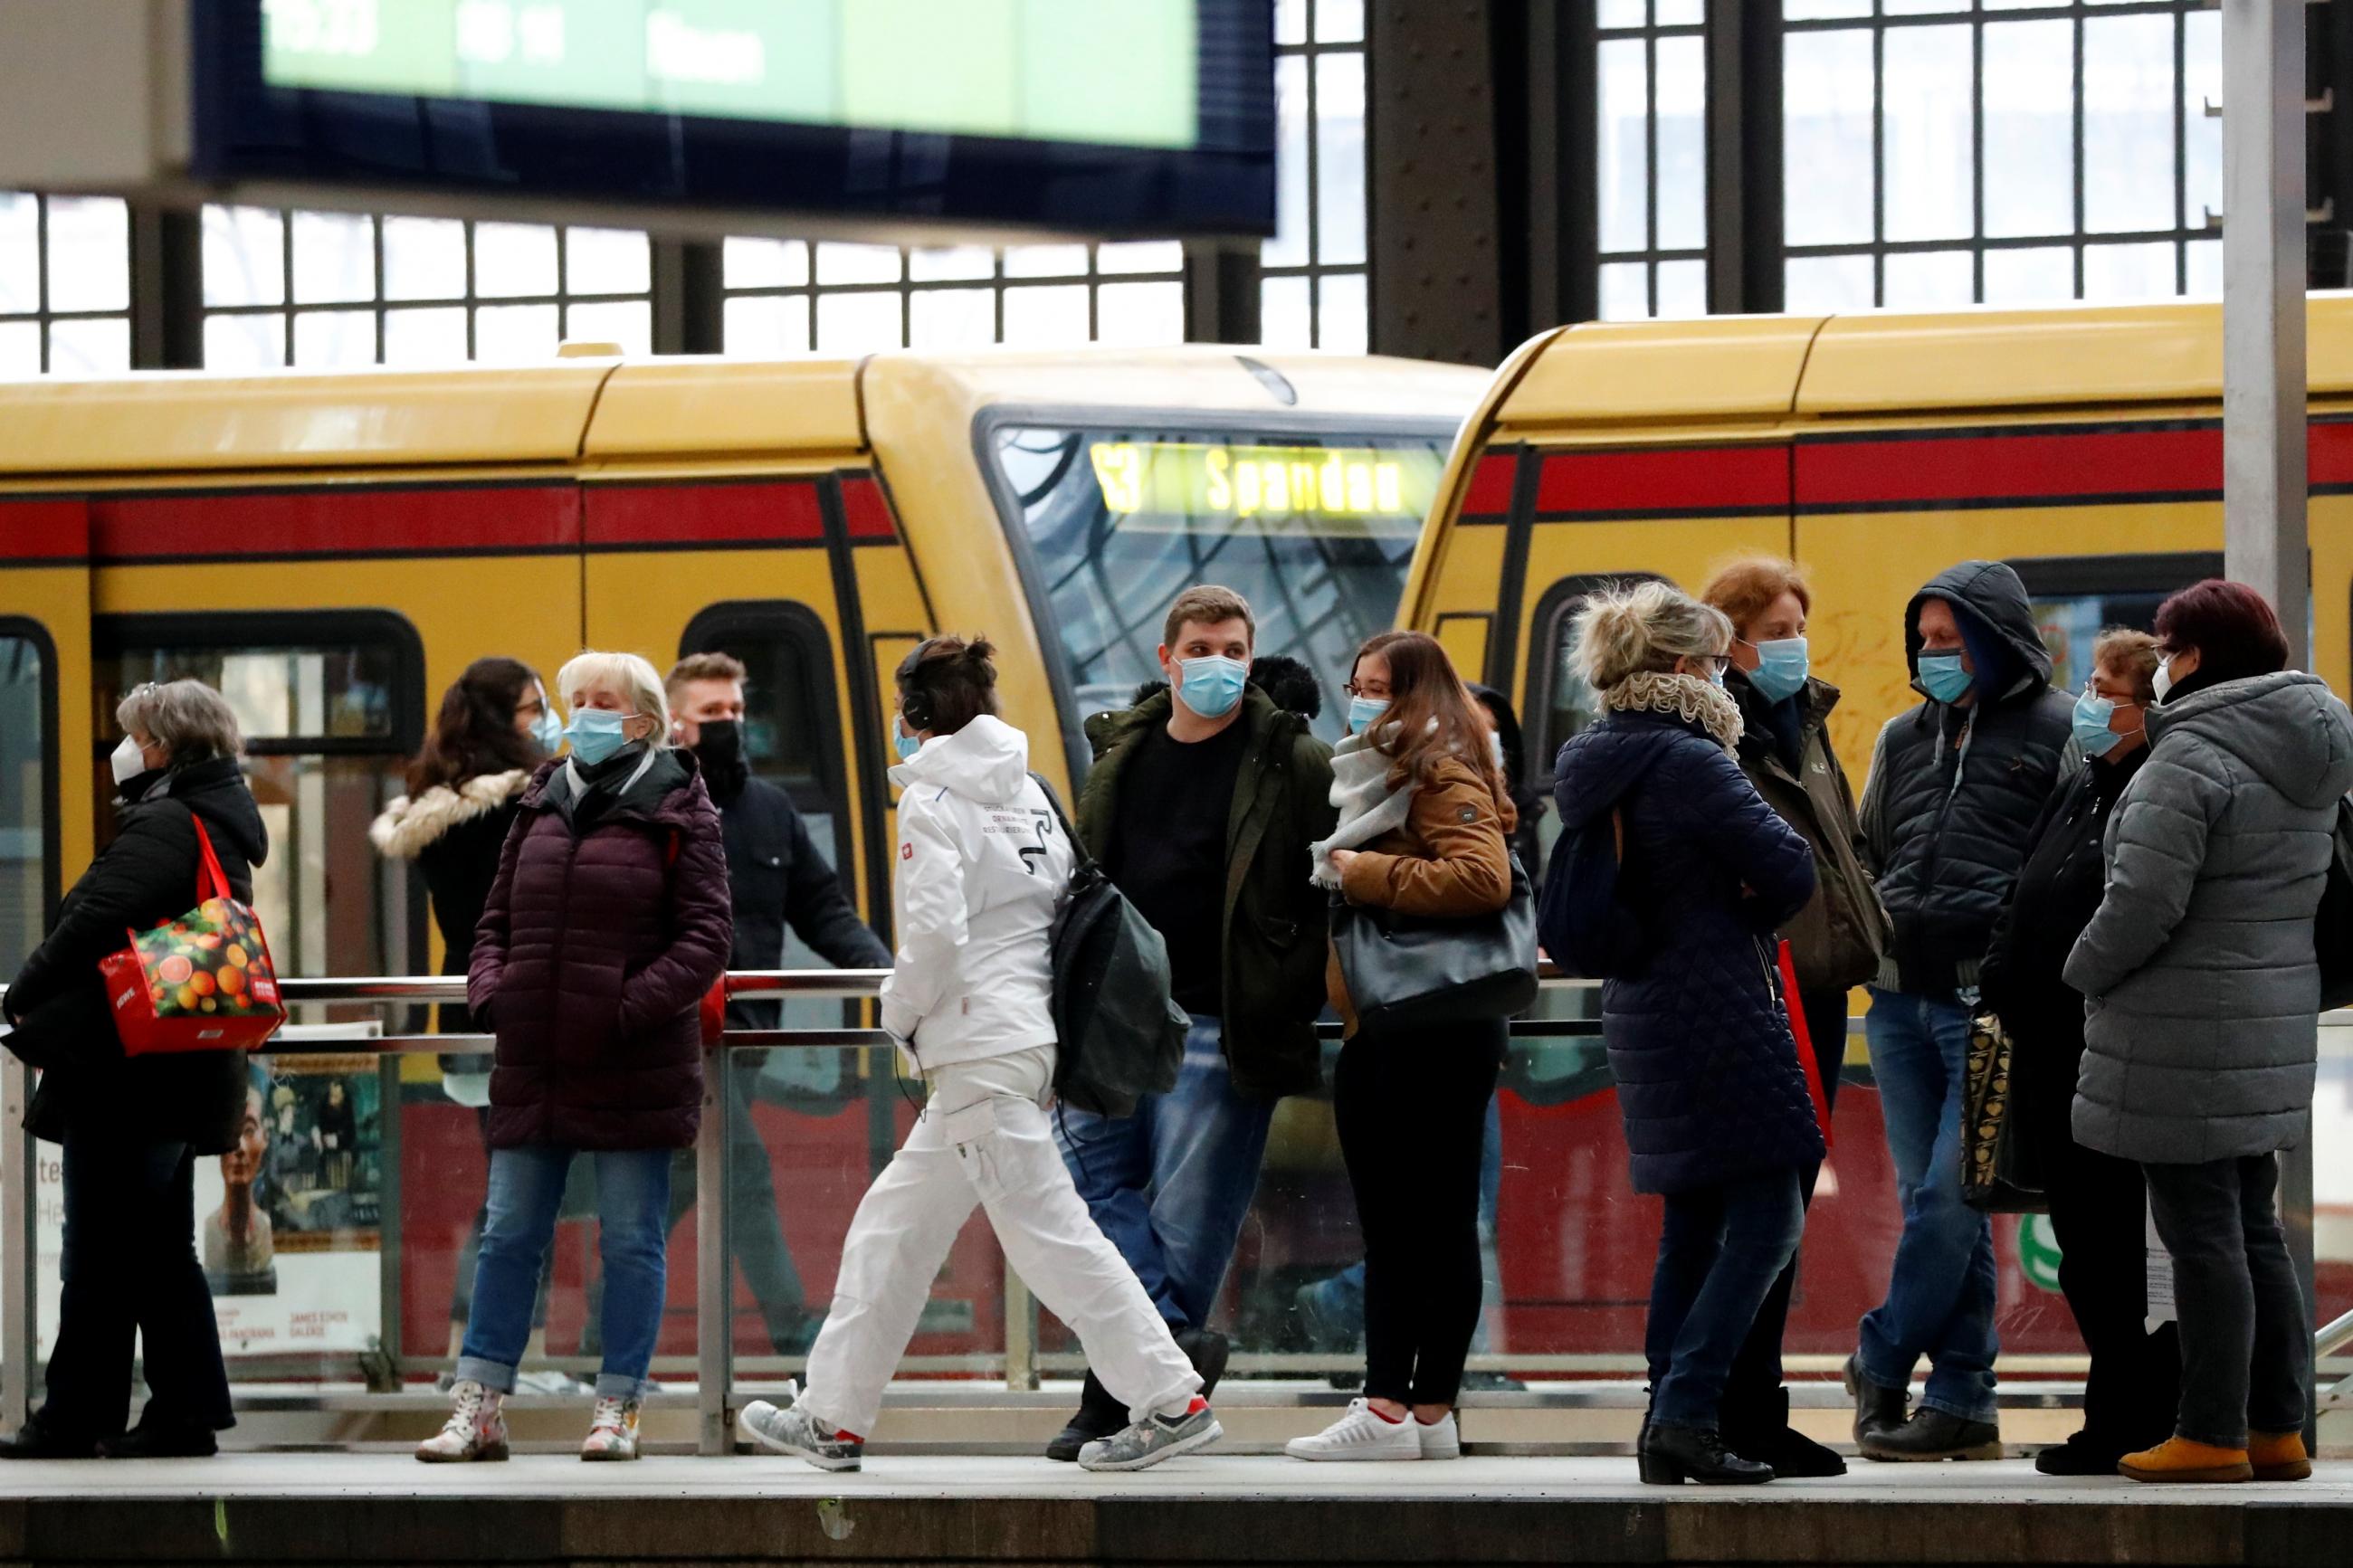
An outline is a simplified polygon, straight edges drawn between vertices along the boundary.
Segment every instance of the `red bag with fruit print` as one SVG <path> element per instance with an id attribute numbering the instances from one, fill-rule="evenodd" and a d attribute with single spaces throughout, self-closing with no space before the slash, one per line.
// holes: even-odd
<path id="1" fill-rule="evenodd" d="M 191 815 L 200 848 L 200 904 L 184 916 L 145 931 L 130 931 L 131 945 L 100 961 L 110 1005 L 125 1055 L 251 1048 L 266 1041 L 287 1019 L 257 913 L 236 899 L 201 819 Z"/>

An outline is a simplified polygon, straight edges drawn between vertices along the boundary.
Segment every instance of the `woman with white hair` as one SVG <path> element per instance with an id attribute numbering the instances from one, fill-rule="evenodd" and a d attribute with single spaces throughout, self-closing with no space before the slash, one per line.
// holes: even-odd
<path id="1" fill-rule="evenodd" d="M 179 917 L 200 903 L 200 822 L 238 900 L 252 900 L 252 869 L 267 857 L 268 834 L 238 765 L 242 742 L 235 712 L 216 690 L 195 679 L 136 686 L 116 709 L 123 738 L 109 760 L 117 788 L 118 830 L 62 902 L 56 923 L 5 994 L 11 1051 L 45 1071 L 26 1123 L 37 1137 L 62 1144 L 65 1219 L 58 1339 L 48 1364 L 45 1406 L 0 1447 L 0 1458 L 209 1456 L 234 1418 L 210 1294 L 195 1249 L 194 1172 L 197 1158 L 230 1153 L 239 1144 L 248 1090 L 245 1053 L 221 1050 L 125 1058 L 108 1005 L 98 964 L 124 945 L 126 929 L 146 930 Z M 142 1338 L 149 1399 L 138 1426 L 126 1433 L 135 1335 Z"/>
<path id="2" fill-rule="evenodd" d="M 1638 1193 L 1662 1194 L 1665 1211 L 1645 1333 L 1653 1402 L 1639 1444 L 1643 1482 L 1736 1484 L 1771 1481 L 1775 1469 L 1726 1449 L 1719 1412 L 1728 1373 L 1770 1288 L 1796 1250 L 1803 1227 L 1802 1173 L 1823 1158 L 1824 1142 L 1778 980 L 1776 928 L 1803 910 L 1817 884 L 1810 846 L 1767 805 L 1736 760 L 1743 713 L 1724 685 L 1734 628 L 1724 614 L 1657 581 L 1597 595 L 1577 618 L 1579 671 L 1599 695 L 1605 717 L 1561 749 L 1555 793 L 1565 833 L 1581 840 L 1555 853 L 1556 876 L 1596 834 L 1618 859 L 1616 927 L 1633 935 L 1602 986 L 1603 1031 Z"/>
<path id="3" fill-rule="evenodd" d="M 584 652 L 562 668 L 556 687 L 571 714 L 568 756 L 541 765 L 524 793 L 478 930 L 469 973 L 468 1005 L 496 1039 L 488 1133 L 491 1148 L 488 1212 L 448 1423 L 417 1451 L 428 1463 L 505 1458 L 510 1448 L 501 1408 L 530 1337 L 535 1295 L 571 1163 L 581 1153 L 596 1160 L 603 1272 L 603 1361 L 584 1459 L 636 1458 L 639 1403 L 662 1319 L 671 1151 L 694 1143 L 702 1091 L 698 1002 L 723 973 L 733 942 L 721 823 L 691 752 L 673 748 L 663 682 L 649 662 L 633 654 Z"/>

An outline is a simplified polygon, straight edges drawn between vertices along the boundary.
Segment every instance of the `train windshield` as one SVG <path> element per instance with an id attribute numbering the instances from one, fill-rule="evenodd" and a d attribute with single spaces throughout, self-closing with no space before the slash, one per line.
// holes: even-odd
<path id="1" fill-rule="evenodd" d="M 1344 731 L 1349 658 L 1364 637 L 1394 626 L 1406 574 L 1451 436 L 1280 435 L 1138 427 L 1010 426 L 997 428 L 989 440 L 1026 551 L 1048 649 L 1077 709 L 1066 721 L 1128 704 L 1140 683 L 1162 678 L 1156 657 L 1166 606 L 1187 585 L 1211 582 L 1240 591 L 1256 614 L 1258 654 L 1292 656 L 1308 665 L 1321 695 L 1316 733 L 1335 740 Z"/>

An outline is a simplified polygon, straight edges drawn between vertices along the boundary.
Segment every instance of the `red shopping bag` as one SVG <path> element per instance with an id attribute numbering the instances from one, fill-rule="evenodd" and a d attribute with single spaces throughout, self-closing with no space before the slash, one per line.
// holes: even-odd
<path id="1" fill-rule="evenodd" d="M 264 1042 L 285 1023 L 286 1015 L 261 927 L 254 910 L 236 900 L 201 819 L 192 816 L 200 850 L 200 904 L 185 915 L 144 931 L 130 931 L 130 945 L 100 961 L 111 1008 L 125 1055 L 250 1048 Z"/>
<path id="2" fill-rule="evenodd" d="M 1825 1069 L 1817 1054 L 1799 1000 L 1790 946 L 1785 940 L 1778 944 L 1778 962 L 1786 1010 L 1802 1070 L 1827 1152 L 1833 1144 L 1831 1109 L 1824 1091 L 1823 1076 Z M 1845 1041 L 1841 1038 L 1827 1070 L 1837 1071 L 1842 1066 Z"/>

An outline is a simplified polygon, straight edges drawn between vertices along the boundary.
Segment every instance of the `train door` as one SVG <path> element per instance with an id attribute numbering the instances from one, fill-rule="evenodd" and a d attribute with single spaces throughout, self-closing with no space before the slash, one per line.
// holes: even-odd
<path id="1" fill-rule="evenodd" d="M 90 710 L 79 696 L 90 688 L 89 507 L 79 497 L 0 501 L 0 975 L 12 975 L 44 934 L 69 877 L 88 862 L 91 843 L 87 815 L 66 805 L 88 799 L 90 792 Z"/>

